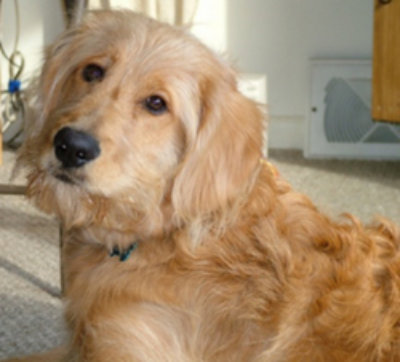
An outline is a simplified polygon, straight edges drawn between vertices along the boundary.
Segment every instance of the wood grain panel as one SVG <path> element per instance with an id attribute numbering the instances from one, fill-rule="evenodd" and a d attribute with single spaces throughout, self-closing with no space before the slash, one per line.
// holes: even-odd
<path id="1" fill-rule="evenodd" d="M 396 122 L 400 122 L 400 0 L 390 0 L 386 4 L 379 0 L 374 0 L 374 38 L 373 61 L 373 86 L 372 109 L 372 117 L 377 120 Z"/>

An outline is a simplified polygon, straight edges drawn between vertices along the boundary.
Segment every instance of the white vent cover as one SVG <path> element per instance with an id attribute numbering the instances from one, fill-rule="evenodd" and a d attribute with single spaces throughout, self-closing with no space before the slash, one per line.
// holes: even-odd
<path id="1" fill-rule="evenodd" d="M 378 159 L 400 159 L 400 125 L 376 122 L 371 119 L 371 99 L 372 87 L 371 72 L 371 61 L 341 60 L 312 60 L 311 65 L 311 104 L 308 122 L 308 132 L 305 152 L 308 157 L 353 158 Z"/>

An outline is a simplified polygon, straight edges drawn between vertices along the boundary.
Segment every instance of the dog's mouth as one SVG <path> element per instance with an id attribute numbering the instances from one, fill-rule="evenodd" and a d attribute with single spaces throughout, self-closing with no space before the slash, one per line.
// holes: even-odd
<path id="1" fill-rule="evenodd" d="M 55 170 L 50 174 L 58 180 L 70 185 L 78 185 L 82 183 L 83 182 L 83 178 L 76 175 L 73 175 L 69 172 L 62 169 L 57 169 L 59 170 Z"/>
<path id="2" fill-rule="evenodd" d="M 65 183 L 70 184 L 75 184 L 75 182 L 72 178 L 72 177 L 65 173 L 60 172 L 53 175 L 53 176 L 57 179 Z"/>

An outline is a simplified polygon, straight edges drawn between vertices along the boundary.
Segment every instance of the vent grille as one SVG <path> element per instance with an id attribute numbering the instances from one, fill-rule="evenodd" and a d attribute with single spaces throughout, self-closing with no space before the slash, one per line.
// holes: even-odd
<path id="1" fill-rule="evenodd" d="M 378 124 L 371 119 L 370 102 L 372 89 L 370 80 L 360 79 L 354 79 L 332 78 L 329 82 L 325 89 L 326 94 L 325 99 L 324 127 L 325 131 L 325 135 L 328 142 L 342 142 L 355 143 L 359 142 L 380 143 L 400 143 L 400 138 L 395 129 L 396 128 L 400 131 L 400 126 L 394 126 Z"/>
<path id="2" fill-rule="evenodd" d="M 385 159 L 400 159 L 400 124 L 377 122 L 371 118 L 372 70 L 371 62 L 366 60 L 312 60 L 311 65 L 311 88 L 310 111 L 308 121 L 308 128 L 305 152 L 306 157 L 331 158 Z"/>

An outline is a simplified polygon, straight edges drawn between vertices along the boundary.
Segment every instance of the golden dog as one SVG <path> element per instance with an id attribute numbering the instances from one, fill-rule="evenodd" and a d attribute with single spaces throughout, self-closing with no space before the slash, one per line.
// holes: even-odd
<path id="1" fill-rule="evenodd" d="M 233 70 L 198 41 L 184 31 L 129 12 L 94 12 L 79 26 L 64 33 L 48 51 L 38 90 L 38 116 L 28 129 L 20 160 L 30 169 L 28 193 L 40 209 L 58 216 L 65 232 L 63 255 L 66 309 L 65 315 L 71 334 L 67 346 L 42 357 L 28 357 L 29 361 L 247 361 L 400 361 L 400 231 L 385 219 L 365 227 L 349 215 L 338 223 L 321 214 L 306 197 L 294 191 L 261 157 L 263 115 L 254 103 L 238 93 Z"/>

